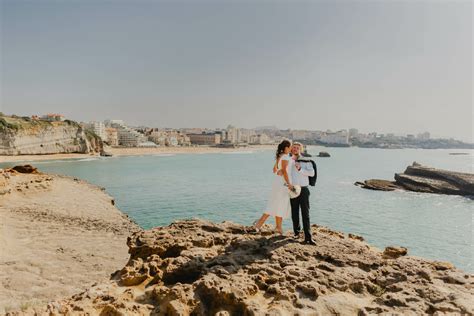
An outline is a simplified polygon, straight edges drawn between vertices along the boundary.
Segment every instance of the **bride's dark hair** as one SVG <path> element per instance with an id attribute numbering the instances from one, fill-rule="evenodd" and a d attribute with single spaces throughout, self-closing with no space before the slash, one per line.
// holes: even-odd
<path id="1" fill-rule="evenodd" d="M 291 145 L 291 144 L 288 140 L 284 140 L 278 145 L 276 153 L 276 161 L 284 152 L 285 148 L 290 147 Z"/>

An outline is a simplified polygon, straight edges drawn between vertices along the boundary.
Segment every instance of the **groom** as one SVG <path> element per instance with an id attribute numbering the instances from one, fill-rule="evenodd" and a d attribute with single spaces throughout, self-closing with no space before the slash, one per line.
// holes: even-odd
<path id="1" fill-rule="evenodd" d="M 299 238 L 300 230 L 299 211 L 301 207 L 304 235 L 305 236 L 304 243 L 307 244 L 315 245 L 315 243 L 312 239 L 310 224 L 309 209 L 310 209 L 309 198 L 310 192 L 308 188 L 309 182 L 308 177 L 314 177 L 315 171 L 311 163 L 299 160 L 302 147 L 302 143 L 294 142 L 291 148 L 292 163 L 291 164 L 291 172 L 292 184 L 301 186 L 301 192 L 299 196 L 290 200 L 291 206 L 293 226 L 295 238 Z"/>

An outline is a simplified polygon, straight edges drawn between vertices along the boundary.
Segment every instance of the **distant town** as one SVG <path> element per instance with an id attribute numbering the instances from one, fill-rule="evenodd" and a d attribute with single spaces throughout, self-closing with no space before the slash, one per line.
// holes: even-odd
<path id="1" fill-rule="evenodd" d="M 391 149 L 402 148 L 422 148 L 427 149 L 452 148 L 474 149 L 474 144 L 452 139 L 433 139 L 428 131 L 418 134 L 396 135 L 392 133 L 381 134 L 374 132 L 366 134 L 360 132 L 355 128 L 345 129 L 336 131 L 300 130 L 288 129 L 282 130 L 272 126 L 249 129 L 241 128 L 231 125 L 221 129 L 195 128 L 162 128 L 142 126 L 130 126 L 124 120 L 116 119 L 102 121 L 80 122 L 84 129 L 94 133 L 101 138 L 106 145 L 114 147 L 147 147 L 170 146 L 198 146 L 203 145 L 221 147 L 243 147 L 249 145 L 256 145 L 275 144 L 284 139 L 299 141 L 307 145 L 318 145 L 330 147 L 348 147 L 353 146 L 369 148 L 387 148 Z M 65 117 L 60 114 L 48 114 L 41 116 L 32 115 L 31 120 L 64 121 Z"/>

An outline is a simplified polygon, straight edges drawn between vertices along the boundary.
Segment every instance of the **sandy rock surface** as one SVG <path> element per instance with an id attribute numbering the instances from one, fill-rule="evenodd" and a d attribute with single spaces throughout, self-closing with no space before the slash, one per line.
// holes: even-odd
<path id="1" fill-rule="evenodd" d="M 431 261 L 407 255 L 407 249 L 400 247 L 391 247 L 381 251 L 366 244 L 360 236 L 343 234 L 324 227 L 313 225 L 313 233 L 317 246 L 304 245 L 290 237 L 273 235 L 269 230 L 257 233 L 250 228 L 228 222 L 219 224 L 198 220 L 177 221 L 167 227 L 158 227 L 151 230 L 136 232 L 127 241 L 130 257 L 128 263 L 107 282 L 96 285 L 68 299 L 53 302 L 36 311 L 40 314 L 57 314 L 66 313 L 113 315 L 364 315 L 376 314 L 399 315 L 435 314 L 470 315 L 474 313 L 474 276 L 457 269 L 448 263 Z M 34 312 L 27 309 L 26 314 Z"/>
<path id="2" fill-rule="evenodd" d="M 1 170 L 0 176 L 0 313 L 18 309 L 26 309 L 39 305 L 43 305 L 50 300 L 68 296 L 90 287 L 95 282 L 106 282 L 110 277 L 110 273 L 123 267 L 128 258 L 126 242 L 127 236 L 138 227 L 112 205 L 112 198 L 97 187 L 82 181 L 66 177 L 49 175 L 38 173 L 22 173 L 12 170 Z M 20 171 L 32 170 L 21 167 Z"/>

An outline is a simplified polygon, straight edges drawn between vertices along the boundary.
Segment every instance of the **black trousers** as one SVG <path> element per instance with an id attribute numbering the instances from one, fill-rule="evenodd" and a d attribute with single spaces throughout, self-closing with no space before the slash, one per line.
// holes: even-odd
<path id="1" fill-rule="evenodd" d="M 300 195 L 294 199 L 290 199 L 292 213 L 292 217 L 293 227 L 295 235 L 299 233 L 301 229 L 300 225 L 299 216 L 299 210 L 301 209 L 302 218 L 304 234 L 305 236 L 305 240 L 311 240 L 312 238 L 310 224 L 309 210 L 310 208 L 309 200 L 310 192 L 307 187 L 302 187 Z"/>

